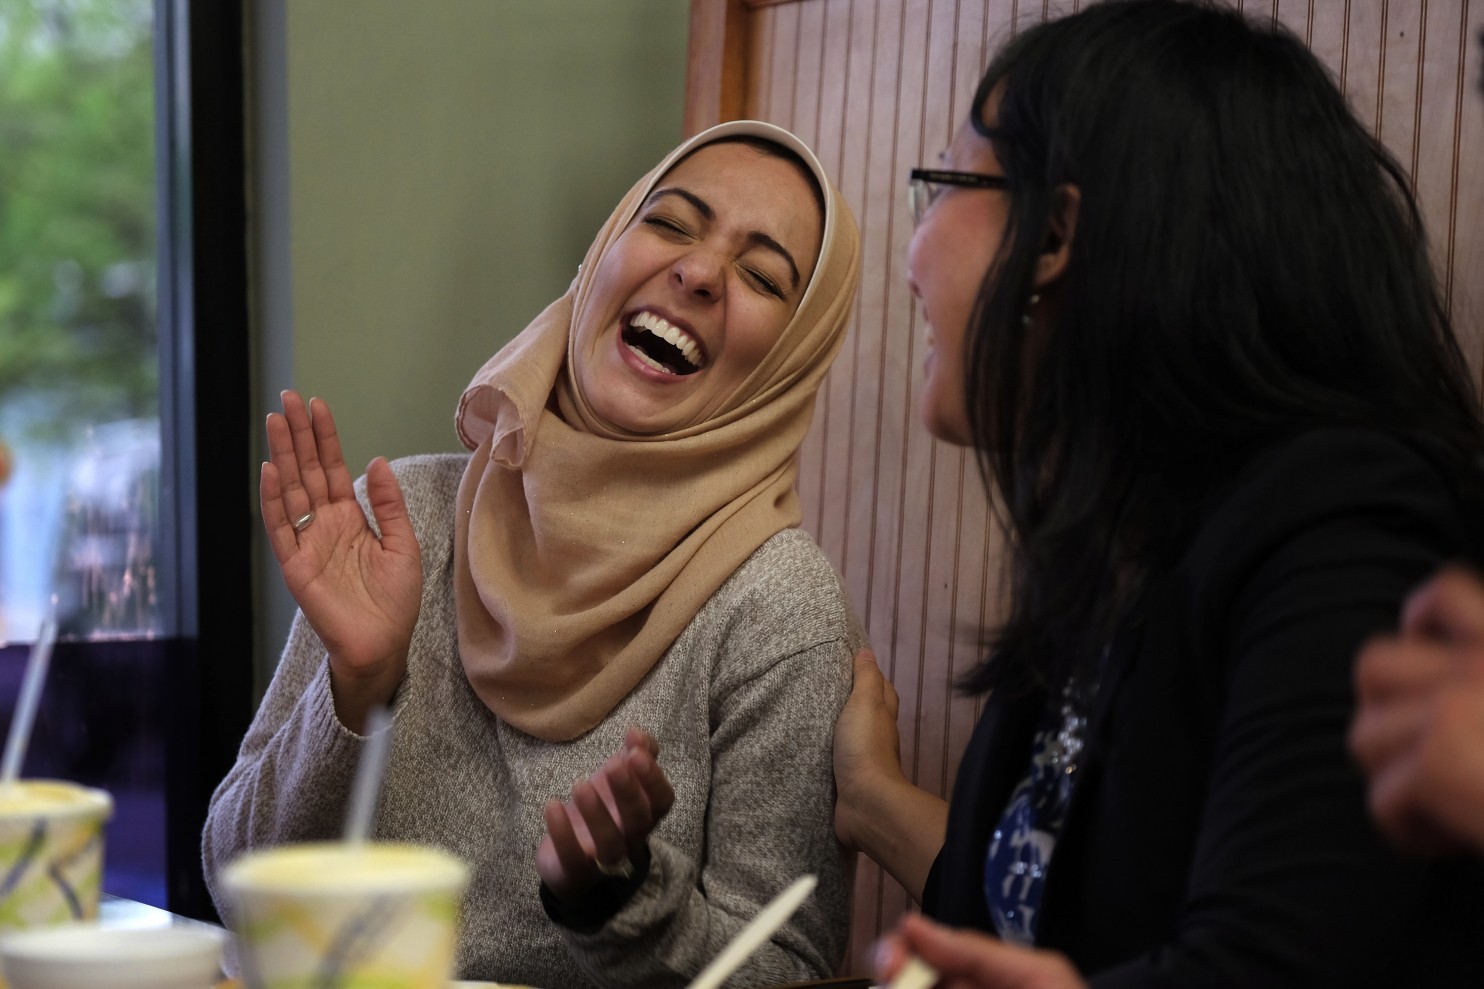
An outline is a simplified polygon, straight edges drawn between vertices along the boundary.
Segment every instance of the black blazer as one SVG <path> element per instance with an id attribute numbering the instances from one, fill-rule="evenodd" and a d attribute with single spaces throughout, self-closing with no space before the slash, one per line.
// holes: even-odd
<path id="1" fill-rule="evenodd" d="M 1445 561 L 1464 554 L 1470 527 L 1445 478 L 1417 446 L 1381 433 L 1336 430 L 1306 434 L 1255 457 L 1208 512 L 1177 565 L 1154 577 L 1111 647 L 1079 764 L 1076 788 L 1046 881 L 1036 941 L 1066 953 L 1096 987 L 1484 986 L 1484 874 L 1473 860 L 1423 864 L 1391 850 L 1367 817 L 1363 779 L 1346 752 L 1345 738 L 1353 708 L 1352 669 L 1356 650 L 1371 633 L 1394 628 L 1404 595 Z M 1029 743 L 1045 697 L 990 697 L 962 762 L 951 802 L 947 837 L 924 892 L 924 910 L 949 923 L 992 931 L 982 887 L 988 837 L 1028 765 Z"/>

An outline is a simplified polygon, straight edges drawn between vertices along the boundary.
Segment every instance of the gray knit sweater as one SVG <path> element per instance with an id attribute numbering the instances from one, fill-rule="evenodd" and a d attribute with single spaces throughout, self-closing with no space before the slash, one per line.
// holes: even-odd
<path id="1" fill-rule="evenodd" d="M 769 539 L 718 590 L 643 681 L 598 728 L 568 743 L 543 742 L 500 722 L 475 696 L 460 665 L 451 585 L 455 494 L 468 457 L 436 454 L 394 463 L 422 549 L 424 592 L 407 674 L 395 700 L 395 735 L 374 837 L 438 845 L 471 864 L 458 945 L 458 977 L 540 986 L 684 986 L 775 893 L 800 874 L 815 873 L 820 885 L 809 900 L 727 985 L 760 985 L 831 976 L 842 959 L 849 927 L 851 865 L 833 833 L 832 729 L 850 689 L 850 654 L 862 639 L 834 570 L 807 534 L 789 529 Z M 362 740 L 335 717 L 323 647 L 300 614 L 296 618 L 283 657 L 232 769 L 213 796 L 202 844 L 206 875 L 221 906 L 220 868 L 243 851 L 286 842 L 332 838 L 340 832 Z M 676 792 L 675 806 L 650 838 L 652 862 L 646 881 L 616 914 L 593 933 L 575 931 L 549 920 L 539 900 L 534 853 L 544 833 L 543 802 L 561 797 L 619 748 L 628 725 L 644 727 L 660 741 L 660 761 Z"/>

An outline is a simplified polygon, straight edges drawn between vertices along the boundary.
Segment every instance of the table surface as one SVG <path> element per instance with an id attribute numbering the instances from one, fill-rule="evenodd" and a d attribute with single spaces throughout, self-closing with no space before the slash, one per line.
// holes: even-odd
<path id="1" fill-rule="evenodd" d="M 103 892 L 100 897 L 99 912 L 99 924 L 113 928 L 153 928 L 173 926 L 201 926 L 221 930 L 217 925 L 184 917 L 156 907 Z M 493 989 L 499 984 L 488 982 L 452 982 L 449 989 L 479 989 L 484 986 Z M 224 979 L 215 985 L 215 989 L 243 989 L 242 983 L 235 979 Z"/>
<path id="2" fill-rule="evenodd" d="M 449 983 L 449 989 L 518 989 L 518 987 L 501 987 L 498 983 L 484 982 L 461 981 Z M 238 979 L 226 979 L 215 984 L 214 989 L 246 989 Z"/>
<path id="3" fill-rule="evenodd" d="M 180 916 L 156 907 L 104 893 L 100 898 L 99 921 L 103 926 L 125 928 L 148 928 L 178 925 L 197 925 L 221 930 L 217 925 Z M 841 978 L 810 983 L 801 983 L 777 989 L 797 989 L 807 985 L 819 989 L 861 989 L 873 985 L 868 980 Z M 525 989 L 492 982 L 470 981 L 450 982 L 449 989 Z M 225 979 L 215 984 L 215 989 L 244 989 L 243 983 L 235 979 Z"/>
<path id="4" fill-rule="evenodd" d="M 99 911 L 99 925 L 114 928 L 152 928 L 174 926 L 198 926 L 221 930 L 217 925 L 184 917 L 154 906 L 106 893 L 100 894 Z"/>

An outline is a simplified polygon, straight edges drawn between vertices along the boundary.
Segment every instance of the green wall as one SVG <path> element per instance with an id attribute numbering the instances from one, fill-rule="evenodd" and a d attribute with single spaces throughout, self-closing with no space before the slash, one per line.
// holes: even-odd
<path id="1" fill-rule="evenodd" d="M 567 287 L 594 233 L 625 190 L 680 139 L 689 0 L 257 0 L 250 8 L 255 363 L 254 386 L 263 414 L 277 407 L 278 390 L 291 386 L 331 402 L 352 472 L 359 474 L 372 456 L 460 449 L 451 421 L 461 390 L 485 360 Z M 260 676 L 272 670 L 294 609 L 265 546 L 257 562 Z"/>
<path id="2" fill-rule="evenodd" d="M 592 237 L 622 193 L 680 139 L 688 2 L 675 0 L 301 0 L 286 6 L 294 377 L 296 386 L 332 402 L 352 466 L 359 471 L 371 457 L 458 448 L 451 419 L 460 392 L 480 365 L 567 286 Z"/>

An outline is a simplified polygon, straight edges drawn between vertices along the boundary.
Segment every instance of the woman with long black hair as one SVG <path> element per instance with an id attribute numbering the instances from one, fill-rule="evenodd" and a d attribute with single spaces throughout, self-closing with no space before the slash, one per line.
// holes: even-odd
<path id="1" fill-rule="evenodd" d="M 937 920 L 996 934 L 979 984 L 1135 986 L 1458 985 L 1484 921 L 1484 882 L 1476 869 L 1409 862 L 1387 845 L 1367 817 L 1363 781 L 1345 752 L 1353 657 L 1365 637 L 1392 626 L 1406 591 L 1472 540 L 1469 519 L 1479 513 L 1484 426 L 1433 272 L 1407 177 L 1358 121 L 1317 59 L 1284 29 L 1211 4 L 1114 0 L 1021 33 L 995 57 L 940 168 L 915 171 L 910 281 L 930 327 L 921 416 L 935 436 L 975 448 L 1010 535 L 1010 609 L 989 656 L 961 684 L 988 697 L 948 806 L 909 784 L 895 755 L 895 695 L 867 656 L 858 658 L 856 688 L 836 731 L 837 832 L 883 864 Z"/>

